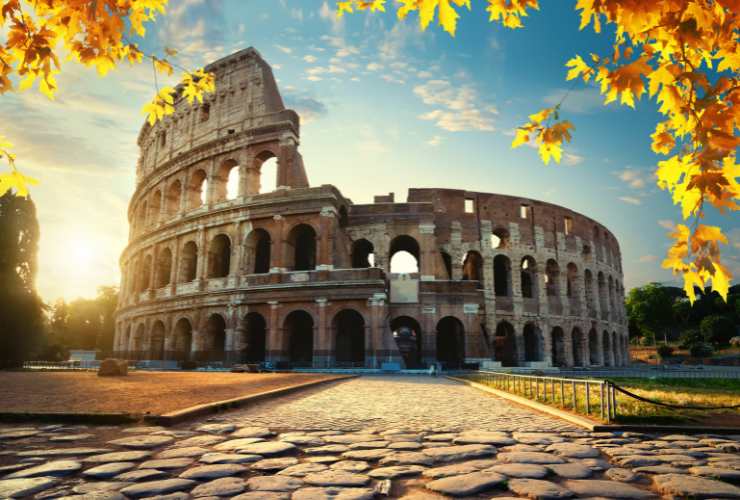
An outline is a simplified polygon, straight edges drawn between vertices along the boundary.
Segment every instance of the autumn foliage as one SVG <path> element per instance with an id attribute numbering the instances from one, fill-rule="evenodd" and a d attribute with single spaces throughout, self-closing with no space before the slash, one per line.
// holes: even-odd
<path id="1" fill-rule="evenodd" d="M 580 29 L 590 28 L 599 34 L 605 26 L 611 26 L 614 38 L 611 53 L 578 55 L 566 62 L 567 79 L 598 85 L 605 104 L 615 102 L 632 107 L 644 96 L 654 99 L 663 118 L 651 136 L 653 151 L 668 158 L 657 162 L 657 186 L 669 192 L 687 224 L 678 224 L 671 237 L 674 241 L 662 266 L 684 277 L 685 290 L 691 301 L 695 299 L 694 288 L 709 284 L 726 299 L 732 273 L 721 261 L 720 245 L 729 243 L 721 227 L 701 224 L 708 206 L 724 214 L 738 210 L 740 168 L 736 162 L 736 152 L 740 142 L 737 131 L 740 126 L 740 34 L 740 0 L 577 0 L 574 5 L 580 16 Z M 560 118 L 559 105 L 530 115 L 529 122 L 518 128 L 512 147 L 535 141 L 545 165 L 552 159 L 559 163 L 564 143 L 570 141 L 573 124 Z M 454 36 L 460 11 L 471 10 L 471 0 L 400 0 L 396 14 L 400 20 L 417 11 L 421 30 L 426 29 L 436 18 L 443 30 Z M 521 28 L 527 15 L 540 7 L 538 0 L 484 0 L 490 22 L 498 22 L 509 28 Z M 339 15 L 356 10 L 385 11 L 385 0 L 363 1 L 337 1 Z"/>

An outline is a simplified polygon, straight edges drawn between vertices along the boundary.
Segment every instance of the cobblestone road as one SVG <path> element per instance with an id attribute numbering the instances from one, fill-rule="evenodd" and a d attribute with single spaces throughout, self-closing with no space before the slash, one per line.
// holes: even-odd
<path id="1" fill-rule="evenodd" d="M 332 429 L 355 430 L 367 427 L 401 427 L 422 430 L 456 431 L 468 429 L 535 431 L 576 430 L 573 426 L 564 421 L 513 404 L 505 400 L 444 378 L 400 376 L 367 376 L 329 385 L 324 388 L 281 398 L 230 414 L 229 421 L 247 421 L 276 428 L 291 429 Z"/>

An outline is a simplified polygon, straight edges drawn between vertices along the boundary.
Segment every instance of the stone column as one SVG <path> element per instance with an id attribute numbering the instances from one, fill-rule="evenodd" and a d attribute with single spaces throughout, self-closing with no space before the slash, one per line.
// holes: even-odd
<path id="1" fill-rule="evenodd" d="M 314 368 L 321 368 L 331 366 L 334 355 L 334 351 L 327 326 L 326 310 L 327 302 L 327 298 L 317 298 L 315 301 L 318 307 L 318 324 L 314 326 L 314 336 L 313 359 L 312 364 Z"/>
<path id="2" fill-rule="evenodd" d="M 319 231 L 319 240 L 317 244 L 318 247 L 316 265 L 316 270 L 329 270 L 333 269 L 333 242 L 336 223 L 336 217 L 333 207 L 323 207 L 320 213 L 319 222 L 320 226 Z"/>
<path id="3" fill-rule="evenodd" d="M 280 305 L 278 301 L 268 301 L 270 308 L 269 322 L 266 334 L 266 360 L 274 363 L 284 360 L 284 354 L 282 334 L 282 327 L 278 324 L 279 318 L 279 311 Z"/>
<path id="4" fill-rule="evenodd" d="M 273 220 L 277 222 L 278 227 L 271 241 L 271 259 L 272 263 L 271 272 L 281 272 L 285 270 L 286 237 L 285 232 L 286 231 L 284 218 L 281 215 L 277 214 L 273 216 Z"/>
<path id="5" fill-rule="evenodd" d="M 435 259 L 437 252 L 434 231 L 436 226 L 432 223 L 422 223 L 418 226 L 421 239 L 419 243 L 420 247 L 420 277 L 421 281 L 431 281 L 435 280 Z"/>

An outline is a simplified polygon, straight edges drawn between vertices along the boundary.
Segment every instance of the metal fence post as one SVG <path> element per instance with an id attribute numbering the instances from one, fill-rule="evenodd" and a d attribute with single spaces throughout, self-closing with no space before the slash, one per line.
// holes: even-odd
<path id="1" fill-rule="evenodd" d="M 601 420 L 604 420 L 605 412 L 605 408 L 604 395 L 605 391 L 604 384 L 602 381 L 599 385 L 600 385 L 600 416 Z"/>
<path id="2" fill-rule="evenodd" d="M 590 416 L 590 384 L 587 380 L 585 383 L 585 390 L 586 410 L 586 414 Z"/>
<path id="3" fill-rule="evenodd" d="M 574 412 L 577 412 L 577 397 L 576 392 L 577 388 L 576 383 L 575 381 L 572 381 L 572 398 L 573 408 Z"/>

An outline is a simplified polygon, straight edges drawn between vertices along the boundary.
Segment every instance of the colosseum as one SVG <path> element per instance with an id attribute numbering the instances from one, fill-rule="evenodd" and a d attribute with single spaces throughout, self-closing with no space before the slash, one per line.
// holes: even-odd
<path id="1" fill-rule="evenodd" d="M 117 356 L 141 360 L 161 360 L 174 366 L 186 360 L 213 366 L 263 362 L 277 368 L 424 368 L 435 362 L 443 368 L 617 366 L 628 363 L 627 336 L 620 250 L 616 239 L 602 224 L 566 208 L 522 197 L 442 188 L 411 188 L 405 202 L 396 201 L 393 193 L 374 197 L 374 203 L 355 204 L 332 185 L 311 186 L 299 150 L 299 115 L 284 106 L 270 67 L 251 47 L 212 63 L 207 69 L 216 74 L 217 91 L 201 104 L 176 103 L 176 112 L 154 126 L 144 125 L 137 138 L 140 149 L 135 191 L 129 203 L 130 238 L 120 260 L 122 278 L 114 347 Z M 266 182 L 272 168 L 274 185 Z"/>

